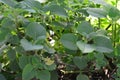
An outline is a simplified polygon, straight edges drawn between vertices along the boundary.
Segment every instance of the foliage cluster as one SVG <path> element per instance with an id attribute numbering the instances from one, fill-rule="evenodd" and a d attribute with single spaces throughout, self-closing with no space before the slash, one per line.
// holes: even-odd
<path id="1" fill-rule="evenodd" d="M 0 0 L 0 80 L 76 80 L 116 80 L 120 80 L 120 28 L 120 24 L 119 20 L 120 16 L 120 12 L 117 6 L 119 0 L 114 1 L 110 0 L 111 2 L 106 1 L 102 0 L 49 0 L 45 2 L 41 2 L 40 0 L 21 0 L 23 1 L 17 0 L 18 1 L 12 0 Z"/>

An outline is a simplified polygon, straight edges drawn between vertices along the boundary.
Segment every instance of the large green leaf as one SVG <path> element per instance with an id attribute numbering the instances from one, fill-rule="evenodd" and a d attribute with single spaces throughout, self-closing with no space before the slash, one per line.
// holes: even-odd
<path id="1" fill-rule="evenodd" d="M 51 76 L 50 77 L 50 72 L 46 70 L 40 70 L 42 71 L 38 71 L 36 77 L 38 78 L 36 79 L 45 80 L 50 80 Z"/>
<path id="2" fill-rule="evenodd" d="M 9 18 L 4 18 L 2 21 L 2 28 L 9 29 L 10 31 L 15 30 L 16 26 L 14 22 L 15 21 L 13 21 Z"/>
<path id="3" fill-rule="evenodd" d="M 5 80 L 7 79 L 3 76 L 5 75 L 0 74 L 0 78 L 1 80 Z"/>
<path id="4" fill-rule="evenodd" d="M 38 50 L 43 49 L 43 46 L 41 45 L 36 45 L 29 42 L 25 39 L 22 39 L 20 42 L 22 47 L 27 51 Z"/>
<path id="5" fill-rule="evenodd" d="M 61 37 L 60 41 L 62 42 L 63 46 L 71 50 L 77 50 L 77 47 L 76 42 L 78 38 L 77 39 L 77 35 L 76 37 L 75 35 L 71 33 L 66 33 L 68 34 L 63 34 Z"/>
<path id="6" fill-rule="evenodd" d="M 95 46 L 90 44 L 87 44 L 81 41 L 78 41 L 77 44 L 78 48 L 83 52 L 81 53 L 90 53 L 94 51 L 95 50 Z"/>
<path id="7" fill-rule="evenodd" d="M 16 0 L 0 0 L 0 2 L 1 2 L 13 8 L 15 8 L 15 7 L 17 4 L 18 3 L 14 1 Z"/>
<path id="8" fill-rule="evenodd" d="M 94 37 L 94 43 L 96 47 L 96 51 L 104 53 L 111 53 L 113 50 L 112 44 L 111 40 L 107 37 L 103 36 L 98 36 Z"/>
<path id="9" fill-rule="evenodd" d="M 116 21 L 117 20 L 120 18 L 120 11 L 115 7 L 111 7 L 109 10 L 108 14 L 110 18 L 111 18 Z"/>
<path id="10" fill-rule="evenodd" d="M 93 17 L 103 18 L 107 16 L 107 14 L 106 10 L 105 10 L 101 8 L 88 8 L 87 11 L 90 15 L 95 16 Z"/>
<path id="11" fill-rule="evenodd" d="M 93 32 L 94 29 L 92 27 L 89 22 L 85 21 L 81 22 L 81 23 L 78 27 L 77 29 L 78 33 L 79 33 L 83 35 L 89 34 L 89 33 Z"/>
<path id="12" fill-rule="evenodd" d="M 31 64 L 27 64 L 23 70 L 22 75 L 22 80 L 30 80 L 35 77 L 35 71 L 33 70 L 34 68 Z"/>
<path id="13" fill-rule="evenodd" d="M 42 7 L 39 1 L 35 0 L 24 0 L 23 3 L 24 4 L 31 8 L 32 9 L 37 11 L 41 11 L 42 9 Z"/>
<path id="14" fill-rule="evenodd" d="M 80 69 L 85 69 L 83 68 L 87 67 L 87 62 L 86 58 L 82 57 L 74 57 L 73 60 L 74 64 Z"/>
<path id="15" fill-rule="evenodd" d="M 81 74 L 80 73 L 77 77 L 77 80 L 89 80 L 88 76 Z"/>
<path id="16" fill-rule="evenodd" d="M 53 5 L 54 4 L 45 6 L 44 10 L 46 11 L 50 11 L 52 14 L 56 14 L 62 17 L 67 17 L 67 14 L 65 10 L 62 6 L 56 5 L 55 4 Z"/>
<path id="17" fill-rule="evenodd" d="M 35 22 L 31 23 L 27 26 L 26 30 L 26 34 L 31 37 L 35 40 L 39 39 L 39 37 L 43 36 L 44 36 L 45 39 L 46 37 L 46 32 L 45 28 L 41 25 L 37 23 L 33 23 Z M 44 37 L 42 37 L 42 38 L 43 38 Z"/>

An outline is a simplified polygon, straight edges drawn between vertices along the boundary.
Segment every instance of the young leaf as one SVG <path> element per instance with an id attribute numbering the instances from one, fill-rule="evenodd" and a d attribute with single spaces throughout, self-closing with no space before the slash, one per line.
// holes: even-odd
<path id="1" fill-rule="evenodd" d="M 62 42 L 63 46 L 71 50 L 77 50 L 77 47 L 76 42 L 78 38 L 77 39 L 77 35 L 76 37 L 75 35 L 71 33 L 66 33 L 68 34 L 63 34 L 61 37 L 60 41 Z"/>

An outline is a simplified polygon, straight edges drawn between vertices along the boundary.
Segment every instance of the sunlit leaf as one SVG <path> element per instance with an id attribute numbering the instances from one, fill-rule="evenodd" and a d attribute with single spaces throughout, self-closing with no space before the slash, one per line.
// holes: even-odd
<path id="1" fill-rule="evenodd" d="M 95 46 L 93 45 L 87 44 L 81 41 L 78 41 L 77 44 L 78 48 L 83 52 L 81 53 L 90 53 L 94 51 L 95 50 Z"/>
<path id="2" fill-rule="evenodd" d="M 103 18 L 107 16 L 107 14 L 106 10 L 99 8 L 88 8 L 87 11 L 90 15 L 95 16 L 93 17 Z"/>
<path id="3" fill-rule="evenodd" d="M 19 42 L 21 42 L 21 45 L 26 51 L 37 50 L 43 49 L 43 46 L 41 45 L 36 45 L 29 42 L 25 39 L 23 39 Z"/>

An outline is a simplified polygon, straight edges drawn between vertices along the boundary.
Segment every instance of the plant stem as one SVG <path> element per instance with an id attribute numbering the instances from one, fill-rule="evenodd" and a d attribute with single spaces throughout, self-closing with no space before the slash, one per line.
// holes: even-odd
<path id="1" fill-rule="evenodd" d="M 100 18 L 98 18 L 98 19 L 98 27 L 100 30 L 101 22 Z"/>

